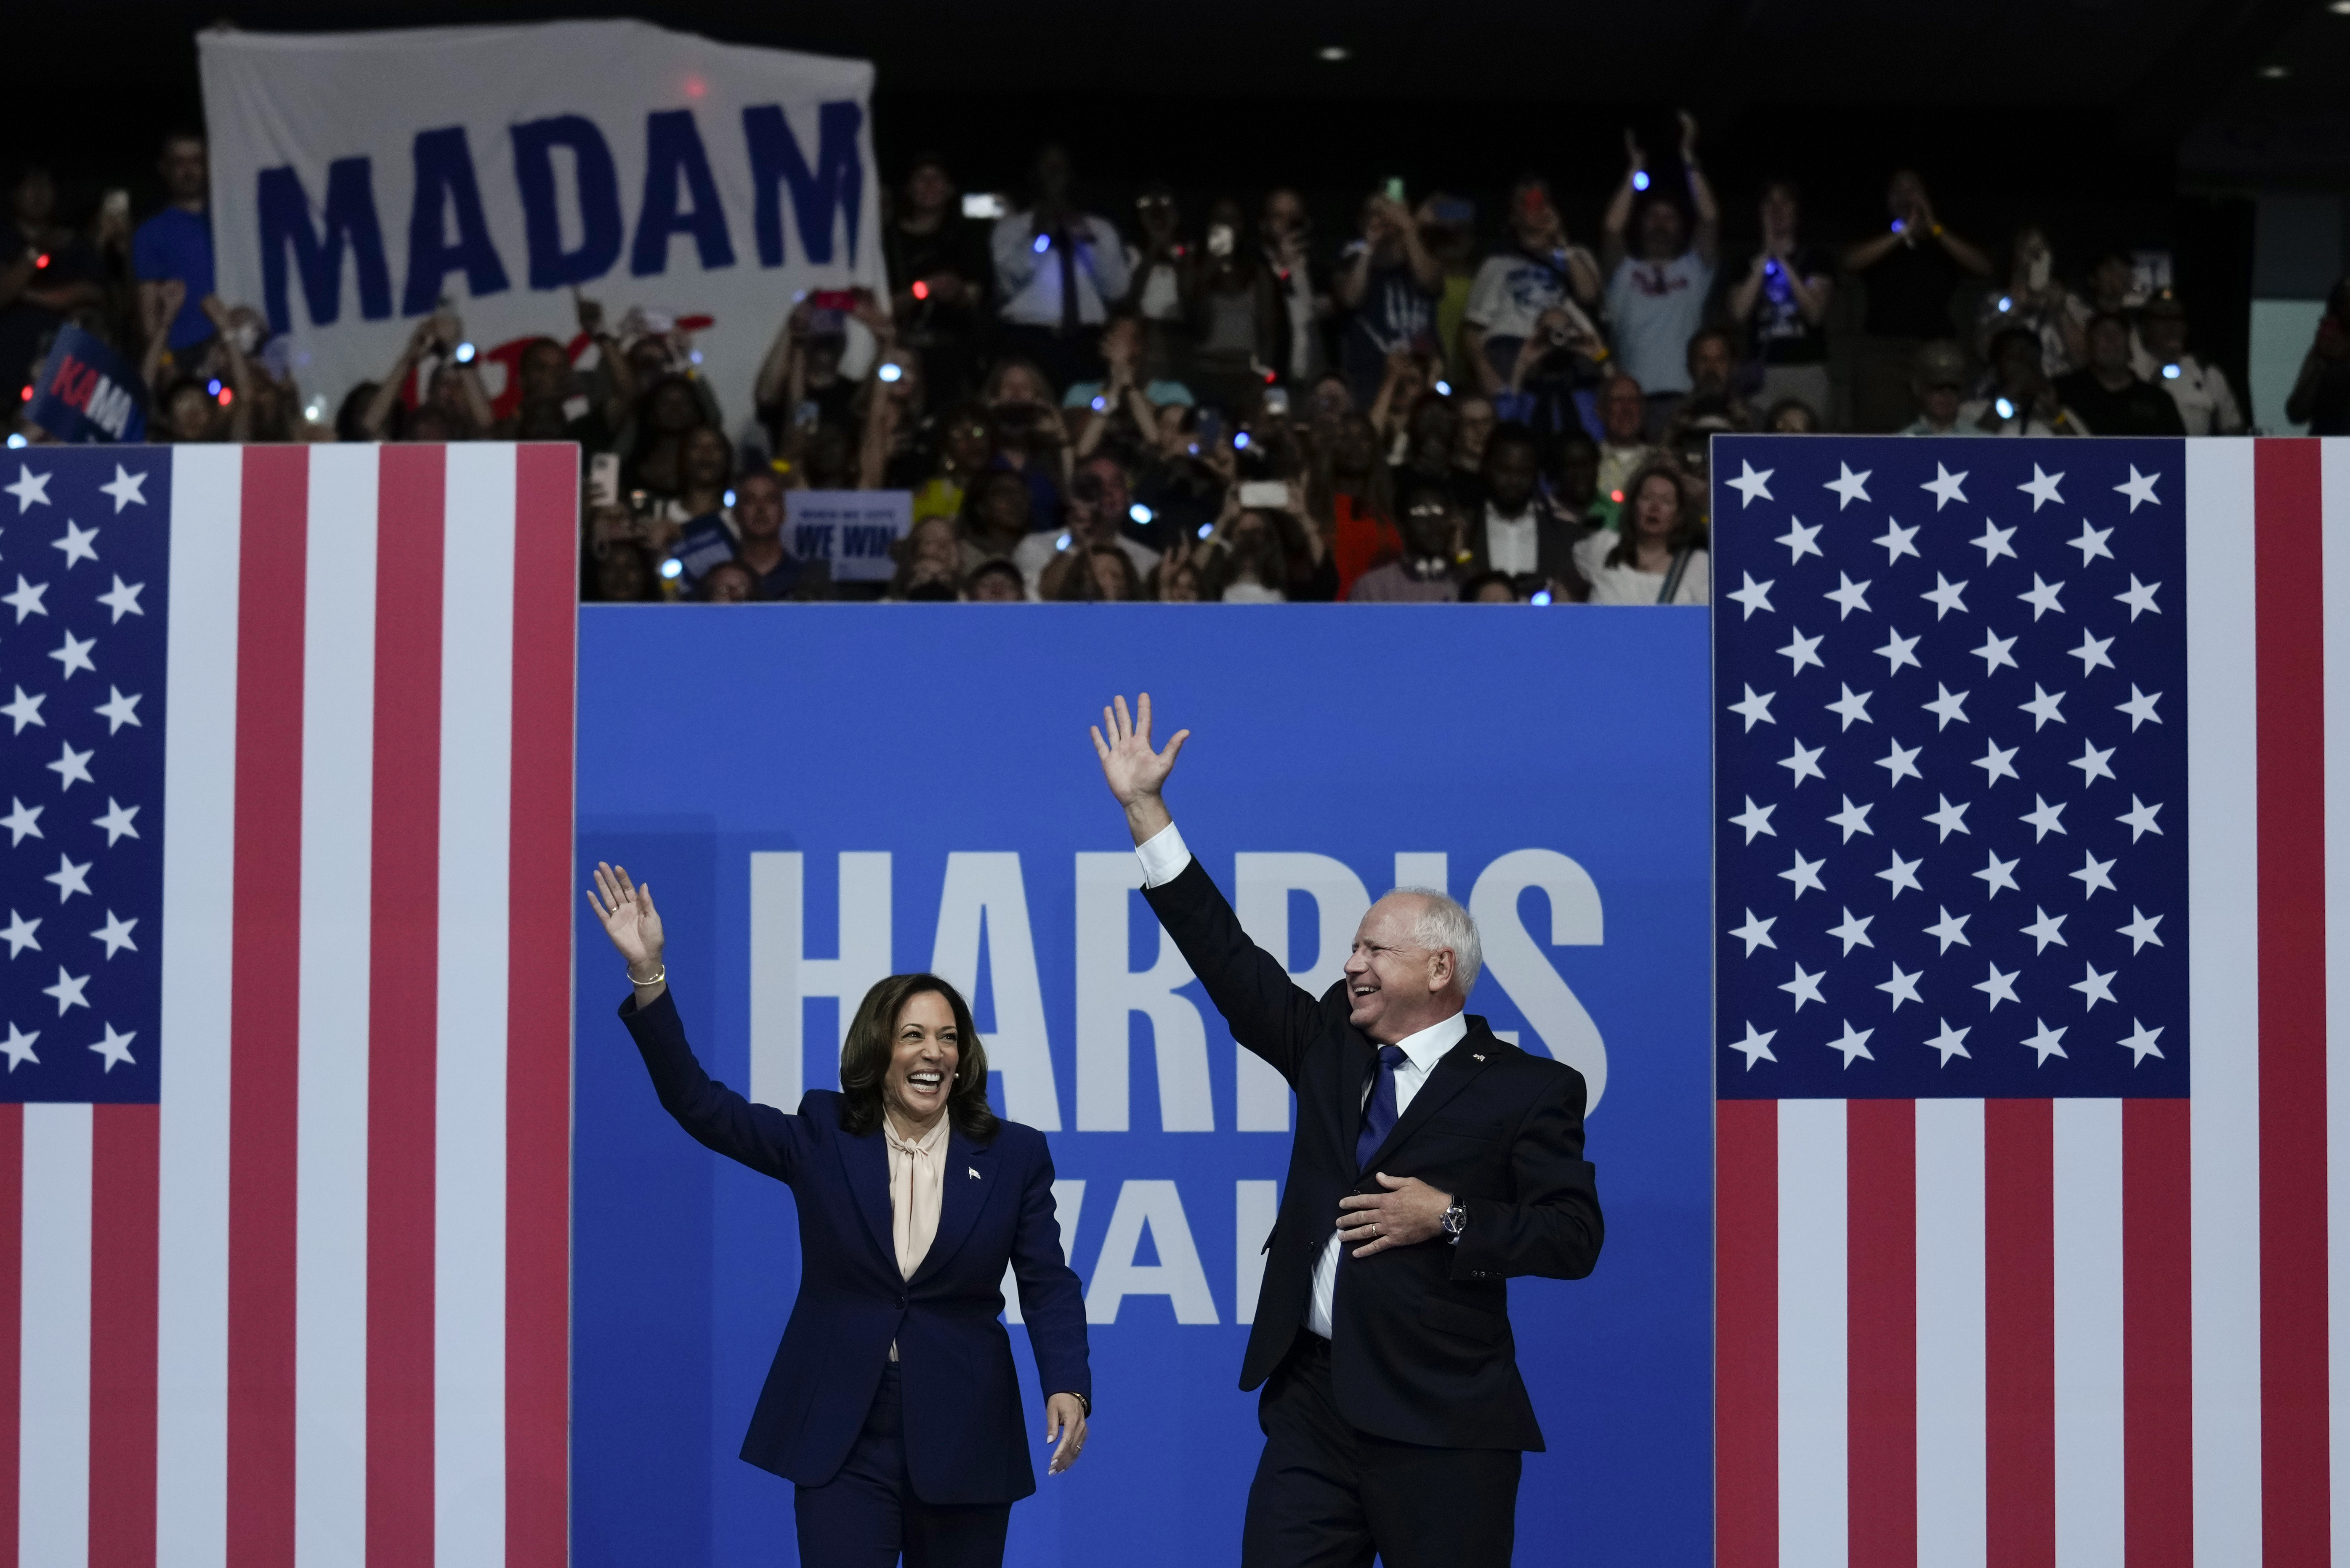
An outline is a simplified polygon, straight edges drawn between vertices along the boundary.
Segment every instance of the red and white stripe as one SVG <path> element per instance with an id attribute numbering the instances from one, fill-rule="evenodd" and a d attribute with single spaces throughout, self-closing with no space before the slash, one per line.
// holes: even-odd
<path id="1" fill-rule="evenodd" d="M 1729 1567 L 2318 1565 L 2350 1553 L 2350 1069 L 2329 1072 L 2330 1038 L 2350 1042 L 2350 920 L 2328 922 L 2329 888 L 2349 885 L 2350 753 L 2350 441 L 2189 441 L 2189 957 L 2192 1098 L 2166 1100 L 1722 1101 L 1717 1107 L 1717 1562 Z"/>
<path id="2" fill-rule="evenodd" d="M 577 504 L 572 448 L 491 445 L 175 449 L 172 462 L 161 1105 L 0 1107 L 0 1342 L 20 1347 L 0 1366 L 0 1568 L 286 1568 L 318 1563 L 559 1565 L 566 1560 L 570 836 Z"/>

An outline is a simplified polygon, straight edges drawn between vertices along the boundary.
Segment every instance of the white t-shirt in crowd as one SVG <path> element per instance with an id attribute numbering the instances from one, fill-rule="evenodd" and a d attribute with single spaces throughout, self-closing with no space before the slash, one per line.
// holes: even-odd
<path id="1" fill-rule="evenodd" d="M 1644 393 L 1687 392 L 1690 388 L 1686 360 L 1688 341 L 1700 327 L 1715 271 L 1694 248 L 1664 264 L 1626 257 L 1608 279 L 1607 291 L 1618 367 L 1638 382 Z"/>
<path id="2" fill-rule="evenodd" d="M 1151 265 L 1148 271 L 1141 274 L 1142 280 L 1137 301 L 1138 311 L 1148 319 L 1165 321 L 1180 319 L 1183 314 L 1176 269 L 1172 262 L 1162 260 Z M 1127 251 L 1129 274 L 1141 265 L 1141 252 L 1128 244 Z"/>
<path id="3" fill-rule="evenodd" d="M 1486 258 L 1473 278 L 1463 319 L 1494 337 L 1523 338 L 1532 335 L 1542 312 L 1570 302 L 1566 281 L 1573 262 L 1579 259 L 1596 275 L 1597 265 L 1582 247 L 1565 247 L 1547 264 L 1513 249 Z"/>
<path id="4" fill-rule="evenodd" d="M 1669 574 L 1644 572 L 1630 565 L 1609 566 L 1606 561 L 1620 539 L 1615 533 L 1602 529 L 1576 544 L 1575 554 L 1579 566 L 1593 587 L 1588 601 L 1592 605 L 1657 605 Z M 1697 549 L 1692 554 L 1671 601 L 1673 605 L 1704 605 L 1710 601 L 1710 556 L 1704 549 Z"/>
<path id="5" fill-rule="evenodd" d="M 1273 604 L 1286 603 L 1285 595 L 1279 589 L 1270 588 L 1253 581 L 1239 580 L 1227 585 L 1221 596 L 1221 602 L 1228 604 Z"/>

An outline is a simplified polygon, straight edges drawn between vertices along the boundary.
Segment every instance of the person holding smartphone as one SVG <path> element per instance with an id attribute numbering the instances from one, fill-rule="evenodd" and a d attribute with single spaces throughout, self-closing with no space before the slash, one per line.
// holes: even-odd
<path id="1" fill-rule="evenodd" d="M 1348 247 L 1333 286 L 1334 299 L 1349 314 L 1342 343 L 1341 369 L 1357 407 L 1368 407 L 1378 395 L 1392 355 L 1400 350 L 1433 354 L 1436 315 L 1443 284 L 1443 265 L 1425 244 L 1417 218 L 1403 203 L 1400 180 L 1366 199 L 1361 213 L 1361 238 Z"/>
<path id="2" fill-rule="evenodd" d="M 1032 171 L 1031 204 L 995 222 L 989 246 L 1000 293 L 1001 350 L 1035 360 L 1055 382 L 1063 384 L 1098 373 L 1098 337 L 1111 303 L 1124 296 L 1131 281 L 1122 239 L 1109 220 L 1081 211 L 1076 200 L 1071 160 L 1064 148 L 1050 145 L 1040 151 Z"/>
<path id="3" fill-rule="evenodd" d="M 1275 282 L 1281 303 L 1279 338 L 1271 365 L 1284 379 L 1300 388 L 1310 384 L 1327 365 L 1323 328 L 1333 313 L 1328 280 L 1312 250 L 1312 226 L 1301 195 L 1294 189 L 1280 187 L 1269 192 L 1263 199 L 1257 223 L 1260 255 Z"/>
<path id="4" fill-rule="evenodd" d="M 1191 383 L 1202 399 L 1235 411 L 1252 405 L 1262 387 L 1266 369 L 1276 355 L 1282 309 L 1275 280 L 1253 248 L 1244 244 L 1244 214 L 1238 202 L 1223 197 L 1211 205 L 1192 308 L 1195 342 Z"/>
<path id="5" fill-rule="evenodd" d="M 1513 188 L 1509 212 L 1510 245 L 1485 259 L 1475 275 L 1461 332 L 1462 356 L 1478 388 L 1490 398 L 1512 388 L 1521 351 L 1553 313 L 1588 330 L 1590 315 L 1601 308 L 1602 283 L 1598 262 L 1587 248 L 1571 242 L 1545 181 L 1529 176 Z M 1596 382 L 1596 363 L 1586 356 L 1582 380 Z"/>

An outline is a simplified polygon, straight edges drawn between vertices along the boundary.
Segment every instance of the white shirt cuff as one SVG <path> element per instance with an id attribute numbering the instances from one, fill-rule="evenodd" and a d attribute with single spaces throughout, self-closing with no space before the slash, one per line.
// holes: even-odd
<path id="1" fill-rule="evenodd" d="M 1136 852 L 1141 865 L 1147 887 L 1156 888 L 1172 881 L 1189 866 L 1192 858 L 1176 826 L 1171 823 L 1136 847 Z"/>

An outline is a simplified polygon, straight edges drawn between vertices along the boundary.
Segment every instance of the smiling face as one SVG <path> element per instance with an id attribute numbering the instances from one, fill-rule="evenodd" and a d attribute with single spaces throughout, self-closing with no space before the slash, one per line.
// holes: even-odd
<path id="1" fill-rule="evenodd" d="M 944 1113 L 951 1095 L 960 1055 L 961 1033 L 947 998 L 935 992 L 922 992 L 909 999 L 900 1011 L 893 1033 L 890 1061 L 883 1084 L 885 1103 L 896 1119 L 926 1131 Z"/>
<path id="2" fill-rule="evenodd" d="M 1361 919 L 1345 971 L 1352 1025 L 1378 1042 L 1391 1044 L 1460 1011 L 1463 1002 L 1457 990 L 1453 955 L 1450 950 L 1430 950 L 1419 944 L 1414 929 L 1424 900 L 1410 893 L 1393 893 L 1379 900 Z"/>

